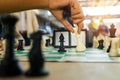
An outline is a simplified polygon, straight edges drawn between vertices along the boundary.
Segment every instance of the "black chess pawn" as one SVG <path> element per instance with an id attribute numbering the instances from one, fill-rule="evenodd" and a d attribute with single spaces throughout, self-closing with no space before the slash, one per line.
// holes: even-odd
<path id="1" fill-rule="evenodd" d="M 6 15 L 2 15 L 0 19 L 1 19 L 2 25 L 2 33 L 1 33 L 3 38 L 6 40 L 5 50 L 5 54 L 3 59 L 1 60 L 0 67 L 0 75 L 1 77 L 5 77 L 10 76 L 8 77 L 12 76 L 16 76 L 22 74 L 23 72 L 19 64 L 18 65 L 18 61 L 15 57 L 14 52 L 14 41 L 15 33 L 14 35 L 15 31 L 15 25 L 18 20 L 18 18 L 14 16 L 7 14 Z"/>
<path id="2" fill-rule="evenodd" d="M 36 33 L 31 34 L 30 38 L 32 39 L 32 47 L 29 53 L 28 54 L 29 61 L 30 65 L 30 67 L 26 73 L 24 74 L 27 76 L 32 76 L 30 77 L 35 76 L 45 76 L 49 74 L 48 70 L 44 67 L 44 59 L 42 53 L 41 47 L 41 43 L 43 32 L 39 31 L 38 32 L 34 32 Z"/>
<path id="3" fill-rule="evenodd" d="M 98 49 L 103 49 L 104 48 L 103 44 L 104 40 L 102 40 L 102 39 L 98 41 L 99 44 Z"/>
<path id="4" fill-rule="evenodd" d="M 18 40 L 18 45 L 17 50 L 23 51 L 24 50 L 23 45 L 23 40 Z"/>
<path id="5" fill-rule="evenodd" d="M 64 37 L 62 33 L 61 34 L 59 38 L 60 42 L 59 40 L 60 44 L 58 52 L 66 52 L 64 45 Z"/>
<path id="6" fill-rule="evenodd" d="M 46 46 L 49 47 L 50 45 L 50 39 L 47 39 L 46 42 Z"/>

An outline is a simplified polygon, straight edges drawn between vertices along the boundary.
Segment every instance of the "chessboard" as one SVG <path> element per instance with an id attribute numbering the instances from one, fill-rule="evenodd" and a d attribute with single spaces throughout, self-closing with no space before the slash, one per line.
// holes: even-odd
<path id="1" fill-rule="evenodd" d="M 120 57 L 109 57 L 107 52 L 101 49 L 93 48 L 88 48 L 84 51 L 78 52 L 75 51 L 75 48 L 66 48 L 67 51 L 65 52 L 58 52 L 58 48 L 48 47 L 42 50 L 42 51 L 45 61 L 51 61 L 55 62 L 53 61 L 62 62 L 120 62 Z M 14 52 L 17 59 L 18 57 L 18 60 L 23 61 L 28 61 L 28 57 L 27 56 L 30 49 L 28 46 L 24 51 L 16 50 L 15 48 Z M 0 54 L 3 54 L 3 52 L 0 52 Z"/>

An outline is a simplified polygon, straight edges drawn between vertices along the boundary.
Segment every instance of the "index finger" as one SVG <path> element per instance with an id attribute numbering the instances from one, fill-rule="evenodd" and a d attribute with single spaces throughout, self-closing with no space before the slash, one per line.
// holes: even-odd
<path id="1" fill-rule="evenodd" d="M 77 31 L 79 35 L 83 27 L 83 23 L 81 22 L 77 24 L 78 26 L 78 30 Z"/>
<path id="2" fill-rule="evenodd" d="M 62 22 L 63 24 L 70 32 L 74 33 L 74 30 L 71 24 L 65 19 L 61 20 L 61 24 Z"/>

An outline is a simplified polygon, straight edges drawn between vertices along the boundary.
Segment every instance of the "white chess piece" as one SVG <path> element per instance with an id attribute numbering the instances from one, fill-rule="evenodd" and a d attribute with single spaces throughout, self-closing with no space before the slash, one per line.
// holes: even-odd
<path id="1" fill-rule="evenodd" d="M 93 48 L 97 48 L 99 44 L 96 36 L 94 36 L 93 39 Z"/>
<path id="2" fill-rule="evenodd" d="M 119 49 L 120 47 L 120 34 L 118 34 L 119 42 Z"/>
<path id="3" fill-rule="evenodd" d="M 83 44 L 83 43 L 80 38 L 82 38 L 80 36 L 82 35 L 78 34 L 76 27 L 74 30 L 75 30 L 76 42 L 77 42 L 76 51 L 85 51 L 86 49 L 85 44 Z"/>
<path id="4" fill-rule="evenodd" d="M 111 44 L 111 48 L 109 54 L 109 56 L 115 57 L 120 56 L 119 52 L 118 48 L 119 50 L 119 38 L 110 38 L 112 42 Z"/>
<path id="5" fill-rule="evenodd" d="M 42 49 L 45 49 L 46 47 L 46 39 L 49 39 L 49 37 L 45 35 L 42 36 L 41 45 Z"/>
<path id="6" fill-rule="evenodd" d="M 86 49 L 85 45 L 83 43 L 80 38 L 80 35 L 76 35 L 77 39 L 77 44 L 76 51 L 85 51 Z"/>
<path id="7" fill-rule="evenodd" d="M 46 48 L 45 43 L 46 45 L 46 41 L 42 39 L 41 42 L 41 48 L 44 49 Z"/>
<path id="8" fill-rule="evenodd" d="M 97 39 L 98 41 L 102 39 L 105 40 L 105 36 L 101 34 L 100 33 L 97 37 Z"/>

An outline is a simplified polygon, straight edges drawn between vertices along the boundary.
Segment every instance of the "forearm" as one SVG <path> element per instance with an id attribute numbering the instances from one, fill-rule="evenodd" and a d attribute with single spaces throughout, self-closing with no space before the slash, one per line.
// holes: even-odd
<path id="1" fill-rule="evenodd" d="M 4 13 L 15 12 L 26 10 L 33 9 L 48 9 L 49 7 L 49 0 L 0 0 L 0 14 Z"/>

